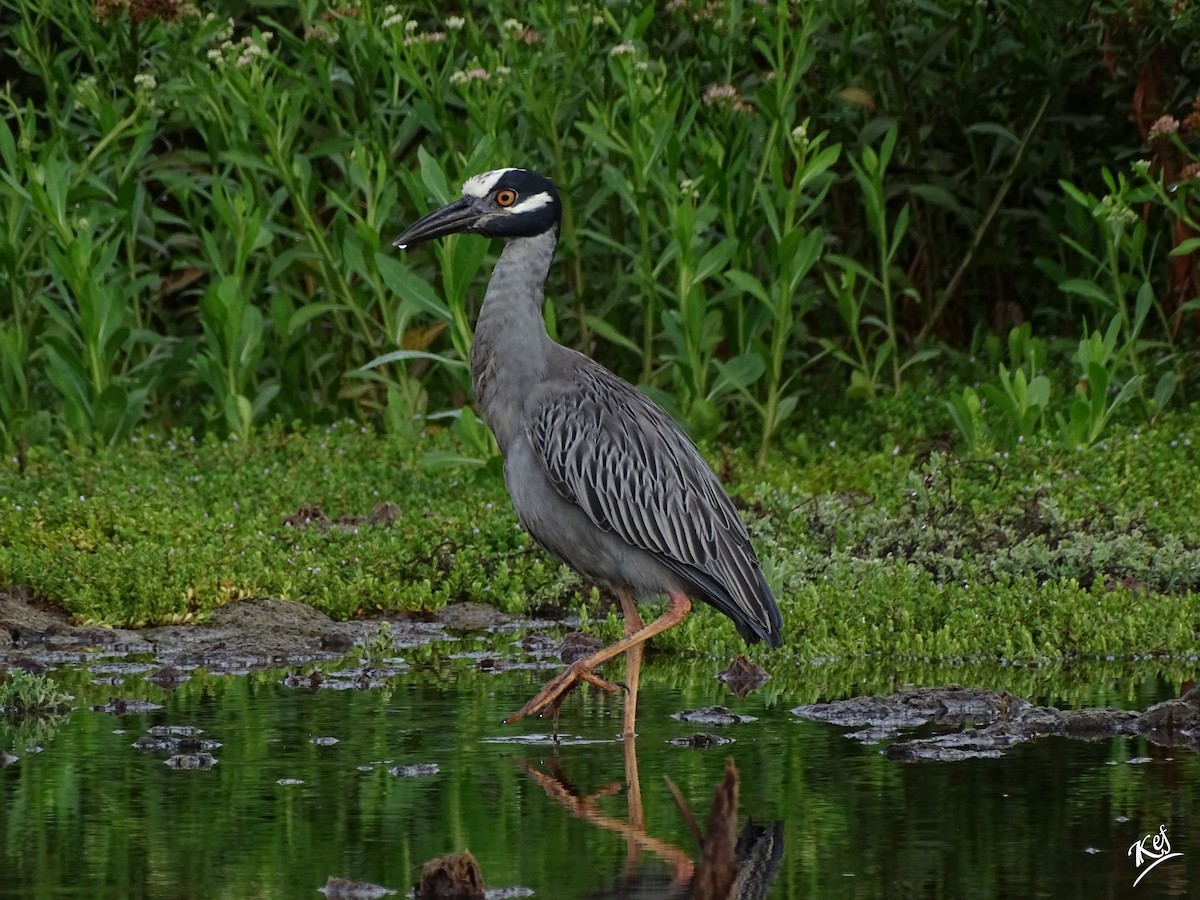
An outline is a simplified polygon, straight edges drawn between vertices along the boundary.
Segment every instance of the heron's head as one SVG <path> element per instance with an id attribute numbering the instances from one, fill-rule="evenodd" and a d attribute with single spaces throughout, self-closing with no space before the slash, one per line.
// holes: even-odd
<path id="1" fill-rule="evenodd" d="M 476 175 L 465 182 L 461 198 L 428 214 L 407 228 L 392 244 L 401 248 L 456 233 L 471 233 L 491 237 L 530 237 L 547 232 L 558 225 L 561 214 L 558 190 L 550 180 L 532 171 L 516 168 L 504 168 Z"/>

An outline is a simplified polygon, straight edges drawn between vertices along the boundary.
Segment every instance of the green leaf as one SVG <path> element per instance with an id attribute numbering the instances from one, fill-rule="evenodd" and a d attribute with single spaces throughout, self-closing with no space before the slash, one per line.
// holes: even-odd
<path id="1" fill-rule="evenodd" d="M 697 284 L 726 268 L 737 247 L 737 242 L 730 238 L 726 238 L 706 252 L 697 265 L 692 278 L 692 283 Z"/>
<path id="2" fill-rule="evenodd" d="M 997 123 L 991 122 L 981 122 L 967 126 L 963 131 L 968 134 L 977 134 L 994 136 L 1008 143 L 1015 145 L 1020 143 L 1019 138 L 1010 130 Z"/>
<path id="3" fill-rule="evenodd" d="M 1083 279 L 1076 278 L 1067 280 L 1059 284 L 1059 289 L 1064 292 L 1081 296 L 1106 309 L 1111 309 L 1115 307 L 1115 303 L 1110 294 L 1091 281 Z"/>
<path id="4" fill-rule="evenodd" d="M 724 274 L 725 279 L 738 290 L 755 298 L 768 308 L 773 310 L 773 306 L 767 292 L 766 288 L 761 281 L 750 273 L 737 269 L 729 269 Z"/>
<path id="5" fill-rule="evenodd" d="M 596 334 L 608 341 L 640 356 L 642 351 L 640 346 L 601 317 L 591 314 L 586 314 L 585 320 L 589 328 Z"/>
<path id="6" fill-rule="evenodd" d="M 422 457 L 421 464 L 423 468 L 435 470 L 457 467 L 480 467 L 486 464 L 487 460 L 449 451 L 431 451 Z"/>
<path id="7" fill-rule="evenodd" d="M 737 355 L 726 362 L 717 359 L 712 360 L 719 373 L 706 398 L 713 402 L 733 390 L 744 390 L 759 379 L 765 371 L 765 363 L 756 353 L 748 352 Z"/>
<path id="8" fill-rule="evenodd" d="M 949 191 L 939 185 L 924 183 L 912 185 L 909 189 L 911 193 L 935 205 L 965 217 L 966 213 L 958 199 Z"/>
<path id="9" fill-rule="evenodd" d="M 375 263 L 388 289 L 403 300 L 414 302 L 418 307 L 438 320 L 449 324 L 453 322 L 453 315 L 448 305 L 443 302 L 428 282 L 414 274 L 406 264 L 385 253 L 378 253 L 375 257 Z"/>
<path id="10" fill-rule="evenodd" d="M 447 178 L 438 160 L 426 148 L 424 144 L 419 144 L 417 148 L 417 154 L 421 179 L 427 190 L 438 204 L 445 204 L 451 201 L 456 194 L 452 194 Z"/>
<path id="11" fill-rule="evenodd" d="M 321 302 L 310 302 L 293 311 L 288 318 L 285 328 L 285 335 L 289 337 L 293 336 L 310 322 L 324 314 L 349 309 L 345 305 L 341 304 Z"/>
<path id="12" fill-rule="evenodd" d="M 1184 256 L 1200 251 L 1200 237 L 1191 237 L 1182 241 L 1171 250 L 1169 255 L 1173 257 Z"/>
<path id="13" fill-rule="evenodd" d="M 1160 410 L 1165 409 L 1173 396 L 1177 386 L 1177 379 L 1174 371 L 1166 371 L 1158 380 L 1154 393 L 1153 404 Z"/>
<path id="14" fill-rule="evenodd" d="M 426 360 L 436 362 L 447 367 L 465 370 L 469 368 L 467 362 L 447 356 L 424 351 L 400 349 L 384 354 L 347 373 L 352 376 L 361 376 L 368 371 L 390 363 L 417 360 Z"/>

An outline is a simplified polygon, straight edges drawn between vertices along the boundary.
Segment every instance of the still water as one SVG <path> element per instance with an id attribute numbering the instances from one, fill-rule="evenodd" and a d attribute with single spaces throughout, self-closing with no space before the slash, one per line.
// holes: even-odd
<path id="1" fill-rule="evenodd" d="M 480 672 L 469 659 L 436 658 L 369 690 L 285 687 L 280 671 L 237 676 L 196 673 L 178 689 L 165 690 L 135 674 L 119 685 L 93 684 L 94 672 L 60 670 L 52 676 L 75 695 L 79 709 L 55 728 L 32 732 L 0 727 L 0 745 L 20 758 L 0 771 L 0 898 L 313 898 L 331 875 L 409 892 L 427 859 L 470 848 L 490 888 L 523 888 L 542 898 L 659 897 L 697 849 L 663 778 L 670 776 L 703 824 L 728 756 L 742 773 L 739 822 L 782 823 L 783 852 L 767 898 L 1200 897 L 1200 756 L 1188 749 L 1159 747 L 1133 735 L 1091 742 L 1052 737 L 1017 746 L 1001 758 L 905 764 L 845 737 L 846 728 L 798 719 L 790 710 L 799 703 L 890 691 L 908 683 L 1007 688 L 1039 704 L 1141 708 L 1177 694 L 1186 669 L 1157 663 L 1084 665 L 1047 671 L 1006 668 L 809 668 L 776 678 L 741 700 L 712 676 L 720 665 L 650 656 L 643 671 L 636 746 L 628 749 L 613 738 L 620 725 L 621 700 L 593 693 L 570 698 L 563 707 L 560 746 L 548 741 L 548 721 L 500 725 L 548 676 L 538 671 Z M 165 764 L 169 753 L 132 747 L 153 725 L 201 728 L 217 762 L 209 769 L 179 770 Z M 757 720 L 709 730 L 735 741 L 705 751 L 668 744 L 699 729 L 670 717 L 678 711 L 720 703 Z M 1161 826 L 1176 853 L 1132 886 L 1139 872 L 1129 849 Z M 149 699 L 163 708 L 135 715 L 92 711 L 115 697 Z M 434 773 L 405 778 L 388 770 L 429 763 Z M 639 790 L 645 830 L 629 828 L 633 804 Z"/>

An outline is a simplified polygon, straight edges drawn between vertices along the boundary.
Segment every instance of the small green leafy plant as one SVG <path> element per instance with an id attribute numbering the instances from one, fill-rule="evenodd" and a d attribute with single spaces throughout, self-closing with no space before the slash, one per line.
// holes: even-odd
<path id="1" fill-rule="evenodd" d="M 52 680 L 43 675 L 34 674 L 19 668 L 10 668 L 0 676 L 0 710 L 4 715 L 14 718 L 37 718 L 61 715 L 70 709 L 71 696 L 59 691 Z"/>

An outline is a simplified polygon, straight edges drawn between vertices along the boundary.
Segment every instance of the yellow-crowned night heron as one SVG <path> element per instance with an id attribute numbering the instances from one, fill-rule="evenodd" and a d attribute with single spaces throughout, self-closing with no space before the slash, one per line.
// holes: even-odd
<path id="1" fill-rule="evenodd" d="M 627 653 L 624 735 L 633 735 L 642 642 L 680 623 L 690 610 L 689 594 L 706 601 L 731 618 L 745 641 L 781 644 L 781 616 L 744 526 L 720 483 L 681 428 L 645 395 L 588 357 L 555 343 L 548 335 L 542 313 L 544 285 L 557 241 L 561 209 L 556 185 L 533 171 L 507 167 L 467 179 L 461 198 L 421 218 L 393 242 L 401 248 L 452 234 L 470 233 L 507 240 L 489 281 L 470 353 L 475 400 L 502 450 L 506 483 L 520 522 L 542 546 L 587 578 L 613 589 L 625 613 L 625 638 L 570 665 L 506 723 L 556 707 L 566 691 L 581 679 L 611 691 L 617 688 L 591 674 L 593 668 L 623 652 Z M 634 598 L 662 594 L 670 597 L 663 616 L 643 627 Z"/>

